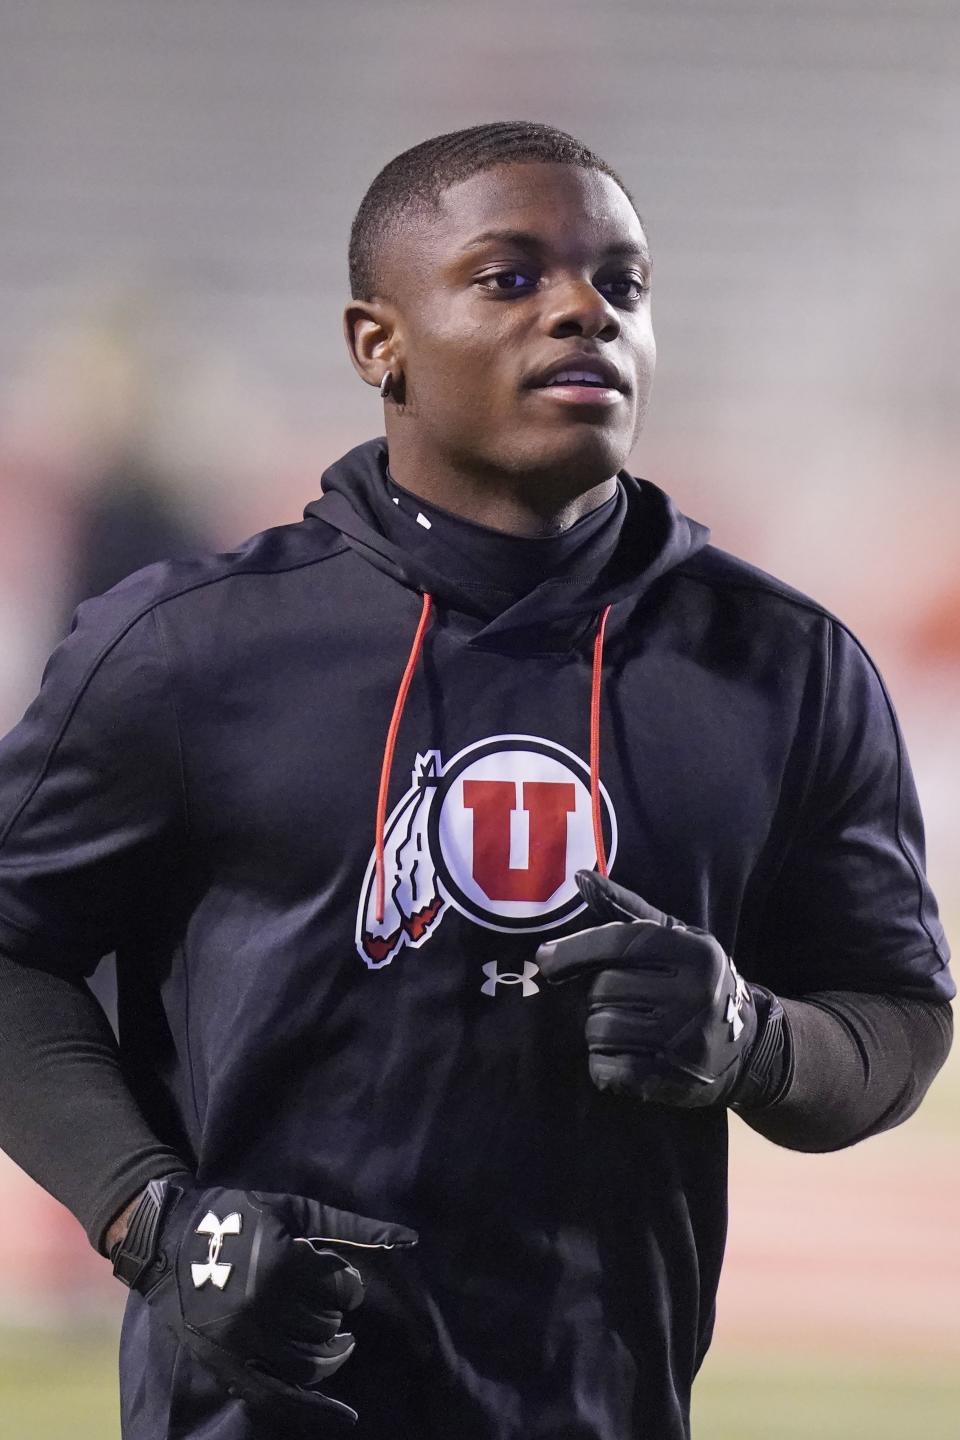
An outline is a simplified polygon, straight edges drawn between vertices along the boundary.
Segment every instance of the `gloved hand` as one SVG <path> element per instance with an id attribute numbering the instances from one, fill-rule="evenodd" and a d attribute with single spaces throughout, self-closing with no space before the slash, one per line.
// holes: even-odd
<path id="1" fill-rule="evenodd" d="M 354 1336 L 339 1330 L 343 1316 L 361 1303 L 365 1284 L 351 1260 L 418 1243 L 414 1231 L 325 1206 L 307 1197 L 197 1186 L 189 1175 L 150 1182 L 131 1218 L 126 1239 L 111 1251 L 116 1275 L 144 1295 L 159 1317 L 230 1393 L 256 1410 L 267 1411 L 285 1434 L 318 1436 L 333 1433 L 358 1419 L 354 1409 L 322 1393 L 318 1387 L 341 1367 L 354 1351 Z"/>
<path id="2" fill-rule="evenodd" d="M 738 1096 L 760 1029 L 754 995 L 718 942 L 709 932 L 683 925 L 633 893 L 593 871 L 579 871 L 576 878 L 582 896 L 602 925 L 541 945 L 535 958 L 546 981 L 556 983 L 584 977 L 589 978 L 589 1014 L 586 1024 L 590 1076 L 598 1088 L 674 1106 L 695 1107 L 732 1103 Z M 768 1001 L 775 1001 L 770 992 L 754 987 Z"/>

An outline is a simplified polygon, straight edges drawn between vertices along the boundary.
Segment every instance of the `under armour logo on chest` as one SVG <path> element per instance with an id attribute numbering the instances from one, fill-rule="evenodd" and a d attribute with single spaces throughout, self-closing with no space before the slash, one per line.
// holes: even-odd
<path id="1" fill-rule="evenodd" d="M 225 1235 L 240 1235 L 242 1226 L 242 1216 L 235 1211 L 221 1221 L 211 1212 L 207 1212 L 198 1226 L 196 1233 L 209 1236 L 208 1255 L 205 1263 L 193 1263 L 190 1267 L 195 1288 L 201 1288 L 209 1281 L 220 1290 L 224 1288 L 233 1268 L 233 1264 L 219 1261 Z"/>
<path id="2" fill-rule="evenodd" d="M 481 987 L 481 993 L 491 996 L 495 996 L 499 985 L 521 985 L 523 998 L 539 993 L 540 988 L 535 982 L 533 977 L 539 973 L 539 966 L 531 961 L 524 962 L 522 973 L 512 972 L 500 972 L 496 961 L 486 963 L 481 967 L 483 972 L 488 978 Z"/>

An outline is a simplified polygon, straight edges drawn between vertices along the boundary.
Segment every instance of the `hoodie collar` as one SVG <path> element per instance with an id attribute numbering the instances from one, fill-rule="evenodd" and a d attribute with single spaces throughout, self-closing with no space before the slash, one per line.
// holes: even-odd
<path id="1" fill-rule="evenodd" d="M 442 568 L 448 576 L 455 575 L 464 592 L 474 597 L 486 620 L 492 620 L 547 579 L 561 578 L 571 582 L 600 569 L 615 549 L 626 507 L 625 496 L 619 483 L 612 497 L 562 533 L 540 538 L 510 535 L 475 523 L 426 501 L 403 489 L 388 475 L 386 487 L 379 494 L 378 518 L 384 534 L 406 552 L 419 555 L 426 563 Z"/>
<path id="2" fill-rule="evenodd" d="M 454 549 L 447 555 L 436 546 L 427 554 L 418 547 L 400 545 L 385 531 L 383 506 L 389 505 L 386 439 L 382 437 L 358 445 L 322 474 L 323 496 L 307 505 L 303 516 L 334 527 L 364 559 L 414 592 L 431 594 L 439 604 L 483 622 L 470 639 L 479 648 L 567 649 L 605 606 L 644 594 L 653 583 L 706 545 L 710 535 L 706 528 L 681 514 L 666 493 L 621 471 L 616 514 L 609 544 L 590 547 L 589 562 L 570 573 L 548 576 L 490 619 L 489 605 L 478 601 L 476 582 L 464 577 Z"/>

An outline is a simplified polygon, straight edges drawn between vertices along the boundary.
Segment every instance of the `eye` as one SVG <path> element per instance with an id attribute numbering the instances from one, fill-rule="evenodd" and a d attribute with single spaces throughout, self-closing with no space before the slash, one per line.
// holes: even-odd
<path id="1" fill-rule="evenodd" d="M 525 293 L 536 285 L 536 278 L 530 274 L 516 270 L 503 270 L 481 278 L 480 282 L 485 288 L 492 289 L 507 293 Z"/>
<path id="2" fill-rule="evenodd" d="M 613 299 L 624 300 L 639 299 L 642 294 L 649 290 L 649 283 L 641 276 L 630 272 L 626 272 L 602 283 L 598 288 L 613 291 Z"/>

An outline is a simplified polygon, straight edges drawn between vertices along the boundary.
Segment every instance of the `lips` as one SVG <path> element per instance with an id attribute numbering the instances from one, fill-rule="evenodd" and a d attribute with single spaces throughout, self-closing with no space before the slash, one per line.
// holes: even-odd
<path id="1" fill-rule="evenodd" d="M 584 386 L 624 391 L 626 387 L 623 377 L 615 364 L 604 357 L 579 352 L 561 357 L 550 365 L 533 374 L 525 383 L 528 388 L 547 388 L 553 386 L 566 385 L 579 387 Z"/>

